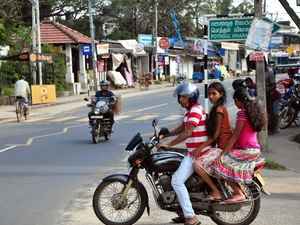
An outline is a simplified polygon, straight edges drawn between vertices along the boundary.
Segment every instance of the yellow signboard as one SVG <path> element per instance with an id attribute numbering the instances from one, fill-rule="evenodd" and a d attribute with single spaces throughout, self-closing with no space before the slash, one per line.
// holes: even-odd
<path id="1" fill-rule="evenodd" d="M 32 104 L 38 104 L 54 102 L 56 101 L 56 92 L 55 85 L 33 85 L 31 86 L 32 96 Z"/>

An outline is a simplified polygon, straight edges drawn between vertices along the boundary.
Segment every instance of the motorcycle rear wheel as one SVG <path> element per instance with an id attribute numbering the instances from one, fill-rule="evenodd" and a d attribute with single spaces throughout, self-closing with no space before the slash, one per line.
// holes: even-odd
<path id="1" fill-rule="evenodd" d="M 214 211 L 212 216 L 209 217 L 217 224 L 220 225 L 248 225 L 250 224 L 254 221 L 258 214 L 260 209 L 260 196 L 258 196 L 259 193 L 257 188 L 255 184 L 251 183 L 252 184 L 241 184 L 242 187 L 249 201 L 245 202 L 246 203 L 241 203 L 242 204 L 239 210 L 234 212 Z M 232 189 L 228 191 L 233 193 Z M 227 185 L 229 189 L 231 189 L 228 185 Z"/>
<path id="2" fill-rule="evenodd" d="M 147 196 L 144 194 L 139 192 L 139 187 L 131 187 L 128 192 L 123 202 L 120 201 L 122 193 L 125 188 L 126 183 L 122 180 L 111 180 L 109 181 L 105 181 L 100 184 L 95 191 L 93 197 L 93 208 L 95 213 L 99 220 L 105 224 L 116 225 L 129 225 L 133 224 L 140 219 L 143 213 L 146 206 L 145 202 L 147 202 Z"/>
<path id="3" fill-rule="evenodd" d="M 96 143 L 94 144 L 98 143 L 99 139 L 99 137 L 100 129 L 98 124 L 93 124 L 92 129 L 92 135 L 93 143 Z"/>
<path id="4" fill-rule="evenodd" d="M 278 123 L 278 127 L 281 129 L 285 129 L 291 125 L 295 119 L 295 114 L 291 111 L 293 110 L 290 109 L 282 111 L 280 115 L 279 114 Z"/>

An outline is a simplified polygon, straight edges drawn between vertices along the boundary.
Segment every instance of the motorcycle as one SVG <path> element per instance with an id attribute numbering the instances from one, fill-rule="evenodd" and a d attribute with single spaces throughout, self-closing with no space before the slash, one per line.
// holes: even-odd
<path id="1" fill-rule="evenodd" d="M 99 101 L 98 101 L 95 106 L 94 111 L 94 115 L 90 116 L 93 121 L 91 135 L 92 133 L 92 139 L 95 144 L 98 143 L 99 139 L 99 138 L 104 136 L 105 140 L 109 140 L 111 135 L 111 130 L 110 119 L 105 117 L 104 116 L 109 108 L 110 104 L 109 102 Z M 93 105 L 89 104 L 88 107 L 93 107 Z M 84 98 L 85 101 L 90 101 L 86 98 Z"/>
<path id="2" fill-rule="evenodd" d="M 295 122 L 299 119 L 298 115 L 300 110 L 300 84 L 297 84 L 292 86 L 290 90 L 285 94 L 285 97 L 280 100 L 279 104 L 279 108 L 280 112 L 278 120 L 278 127 L 281 129 L 285 129 L 291 125 L 293 123 L 294 123 L 298 126 L 299 125 Z"/>
<path id="3" fill-rule="evenodd" d="M 179 84 L 184 83 L 187 78 L 187 75 L 183 74 L 179 74 L 179 75 L 174 77 L 173 84 L 173 86 L 175 86 Z"/>
<path id="4" fill-rule="evenodd" d="M 179 213 L 181 210 L 177 196 L 171 185 L 172 176 L 178 168 L 185 155 L 177 152 L 167 151 L 154 152 L 153 149 L 159 142 L 159 135 L 169 133 L 168 129 L 163 128 L 159 131 L 156 118 L 152 123 L 154 130 L 154 135 L 144 142 L 140 133 L 137 133 L 128 144 L 124 152 L 124 160 L 128 162 L 130 170 L 129 174 L 113 174 L 105 177 L 96 189 L 93 196 L 93 208 L 95 213 L 99 220 L 105 224 L 116 225 L 130 225 L 138 221 L 146 207 L 148 215 L 150 215 L 149 200 L 147 191 L 145 187 L 138 179 L 138 174 L 140 169 L 145 169 L 147 179 L 154 195 L 154 199 L 158 207 L 162 210 Z M 223 225 L 238 224 L 250 224 L 258 215 L 260 208 L 260 193 L 270 194 L 263 189 L 264 181 L 260 174 L 260 171 L 265 163 L 264 159 L 257 159 L 256 166 L 253 175 L 253 181 L 249 184 L 241 184 L 246 197 L 245 201 L 236 203 L 214 202 L 202 202 L 201 199 L 208 195 L 211 191 L 209 187 L 199 175 L 195 173 L 185 182 L 195 214 L 207 216 L 211 218 L 215 223 Z M 220 179 L 212 178 L 222 194 L 222 201 L 233 195 L 233 191 L 225 181 Z"/>

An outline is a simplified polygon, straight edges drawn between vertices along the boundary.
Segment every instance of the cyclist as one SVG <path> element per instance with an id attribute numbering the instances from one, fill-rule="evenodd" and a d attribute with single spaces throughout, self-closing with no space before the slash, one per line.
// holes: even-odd
<path id="1" fill-rule="evenodd" d="M 17 113 L 17 99 L 21 97 L 23 100 L 23 104 L 25 108 L 25 115 L 27 115 L 29 114 L 29 110 L 27 94 L 29 95 L 30 94 L 30 90 L 29 85 L 27 81 L 25 81 L 25 77 L 26 76 L 22 75 L 20 80 L 17 81 L 14 86 L 14 94 L 15 98 L 14 103 L 15 103 L 16 111 Z"/>

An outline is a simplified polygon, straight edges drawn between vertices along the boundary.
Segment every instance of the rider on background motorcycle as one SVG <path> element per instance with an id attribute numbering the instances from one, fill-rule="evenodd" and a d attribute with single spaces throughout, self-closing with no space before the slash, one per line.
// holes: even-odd
<path id="1" fill-rule="evenodd" d="M 110 102 L 109 108 L 107 112 L 104 116 L 110 118 L 111 132 L 113 132 L 114 116 L 113 109 L 112 111 L 112 106 L 115 105 L 116 101 L 116 97 L 112 91 L 108 90 L 109 86 L 109 82 L 106 80 L 102 80 L 100 83 L 100 91 L 97 91 L 91 103 L 86 105 L 89 106 L 93 105 L 92 109 L 88 114 L 89 119 L 89 123 L 92 127 L 93 121 L 92 119 L 91 121 L 91 116 L 94 115 L 94 107 L 98 101 Z"/>
<path id="2" fill-rule="evenodd" d="M 179 217 L 172 219 L 175 222 L 180 219 L 185 220 L 185 224 L 197 225 L 201 223 L 194 213 L 187 189 L 184 182 L 194 173 L 193 164 L 196 159 L 192 157 L 195 149 L 200 145 L 205 142 L 208 138 L 206 134 L 206 114 L 201 105 L 197 102 L 200 94 L 198 87 L 191 83 L 181 83 L 175 90 L 173 96 L 178 98 L 178 102 L 182 107 L 187 109 L 182 124 L 171 131 L 168 136 L 172 136 L 179 135 L 166 145 L 161 143 L 157 145 L 157 149 L 163 148 L 167 149 L 184 141 L 186 142 L 186 147 L 188 151 L 188 155 L 183 160 L 172 178 L 172 185 L 176 193 L 183 212 L 183 216 L 179 214 Z M 209 145 L 202 150 L 201 155 L 211 149 Z M 160 139 L 167 137 L 161 134 Z"/>

